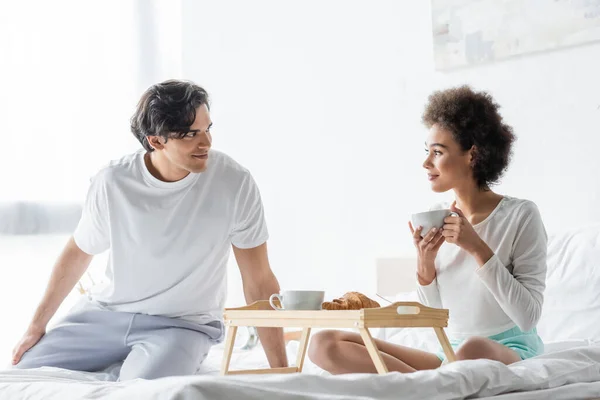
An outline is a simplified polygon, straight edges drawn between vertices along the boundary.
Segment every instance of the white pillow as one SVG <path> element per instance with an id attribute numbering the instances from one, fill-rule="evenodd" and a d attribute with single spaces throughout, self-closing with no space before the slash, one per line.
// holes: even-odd
<path id="1" fill-rule="evenodd" d="M 550 236 L 548 248 L 548 268 L 543 311 L 538 327 L 538 332 L 545 342 L 568 340 L 587 339 L 595 341 L 600 340 L 600 225 L 589 227 L 581 228 Z"/>

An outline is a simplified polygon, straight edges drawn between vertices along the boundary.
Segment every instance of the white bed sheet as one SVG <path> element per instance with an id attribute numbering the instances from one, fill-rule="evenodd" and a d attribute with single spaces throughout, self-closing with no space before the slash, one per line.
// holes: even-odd
<path id="1" fill-rule="evenodd" d="M 506 394 L 490 397 L 486 397 L 482 399 L 505 400 L 575 400 L 579 399 L 596 400 L 600 400 L 600 382 L 591 382 L 587 383 L 578 383 L 570 384 L 555 388 Z"/>
<path id="2" fill-rule="evenodd" d="M 205 363 L 205 375 L 167 378 L 152 381 L 138 380 L 127 382 L 108 382 L 100 380 L 107 376 L 46 368 L 26 371 L 14 370 L 0 372 L 0 399 L 75 399 L 84 398 L 129 399 L 133 398 L 156 399 L 192 399 L 243 398 L 261 400 L 267 398 L 290 399 L 425 399 L 487 398 L 516 400 L 529 399 L 585 399 L 600 397 L 600 346 L 586 346 L 550 353 L 509 366 L 487 360 L 466 361 L 449 364 L 433 371 L 423 371 L 412 374 L 391 373 L 383 376 L 364 374 L 333 376 L 306 373 L 286 375 L 239 376 L 222 377 L 216 375 L 221 356 L 217 350 Z M 234 368 L 260 367 L 265 365 L 264 355 L 258 348 L 249 352 L 238 351 L 234 358 Z M 307 372 L 315 372 L 309 362 Z"/>

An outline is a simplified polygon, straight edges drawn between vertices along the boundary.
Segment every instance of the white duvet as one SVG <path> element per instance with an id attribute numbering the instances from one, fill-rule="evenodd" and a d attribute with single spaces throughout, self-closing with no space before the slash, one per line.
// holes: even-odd
<path id="1" fill-rule="evenodd" d="M 332 376 L 307 373 L 299 374 L 223 377 L 214 375 L 215 370 L 206 370 L 206 375 L 167 378 L 151 381 L 140 380 L 125 382 L 112 382 L 100 380 L 107 377 L 97 374 L 88 374 L 49 368 L 25 371 L 11 370 L 0 372 L 0 399 L 131 399 L 135 398 L 152 399 L 261 399 L 437 399 L 486 398 L 493 396 L 497 399 L 543 399 L 547 400 L 600 398 L 600 346 L 585 346 L 550 353 L 508 366 L 488 360 L 464 361 L 446 365 L 436 370 L 407 374 L 391 373 L 384 375 L 357 374 L 342 376 Z M 238 357 L 237 368 L 247 368 L 249 363 Z M 309 364 L 308 372 L 316 372 Z M 214 362 L 219 355 L 215 354 Z"/>

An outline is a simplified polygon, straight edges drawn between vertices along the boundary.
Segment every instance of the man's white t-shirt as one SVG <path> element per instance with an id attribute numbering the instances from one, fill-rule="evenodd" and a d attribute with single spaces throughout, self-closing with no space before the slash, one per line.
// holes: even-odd
<path id="1" fill-rule="evenodd" d="M 451 338 L 459 340 L 474 336 L 492 336 L 518 326 L 523 331 L 529 331 L 536 327 L 542 311 L 546 275 L 547 235 L 537 206 L 531 201 L 505 196 L 489 216 L 483 221 L 473 226 L 476 232 L 495 253 L 481 268 L 472 256 L 456 245 L 448 243 L 442 244 L 435 261 L 435 265 L 437 276 L 432 283 L 426 286 L 418 285 L 419 298 L 422 303 L 432 307 L 449 309 L 450 317 L 447 331 Z"/>
<path id="2" fill-rule="evenodd" d="M 179 318 L 198 323 L 205 323 L 221 319 L 226 296 L 226 280 L 227 264 L 232 244 L 243 249 L 256 247 L 268 241 L 268 234 L 259 190 L 249 171 L 221 152 L 210 150 L 207 167 L 203 173 L 191 173 L 178 182 L 163 182 L 151 175 L 144 162 L 145 151 L 139 151 L 111 163 L 96 174 L 91 183 L 81 219 L 74 233 L 74 240 L 80 249 L 92 256 L 110 250 L 106 274 L 109 284 L 93 291 L 91 297 L 92 303 L 109 310 Z"/>

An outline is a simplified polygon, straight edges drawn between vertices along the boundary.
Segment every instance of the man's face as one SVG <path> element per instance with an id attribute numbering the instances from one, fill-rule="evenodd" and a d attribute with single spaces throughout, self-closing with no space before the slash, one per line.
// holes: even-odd
<path id="1" fill-rule="evenodd" d="M 207 168 L 209 153 L 212 142 L 212 137 L 210 131 L 212 124 L 210 117 L 209 111 L 206 105 L 202 105 L 196 109 L 196 117 L 194 121 L 186 135 L 180 139 L 171 138 L 166 141 L 161 137 L 156 137 L 150 142 L 156 151 L 160 151 L 173 167 L 177 169 L 193 173 L 203 172 Z M 155 145 L 157 139 L 159 144 Z"/>

